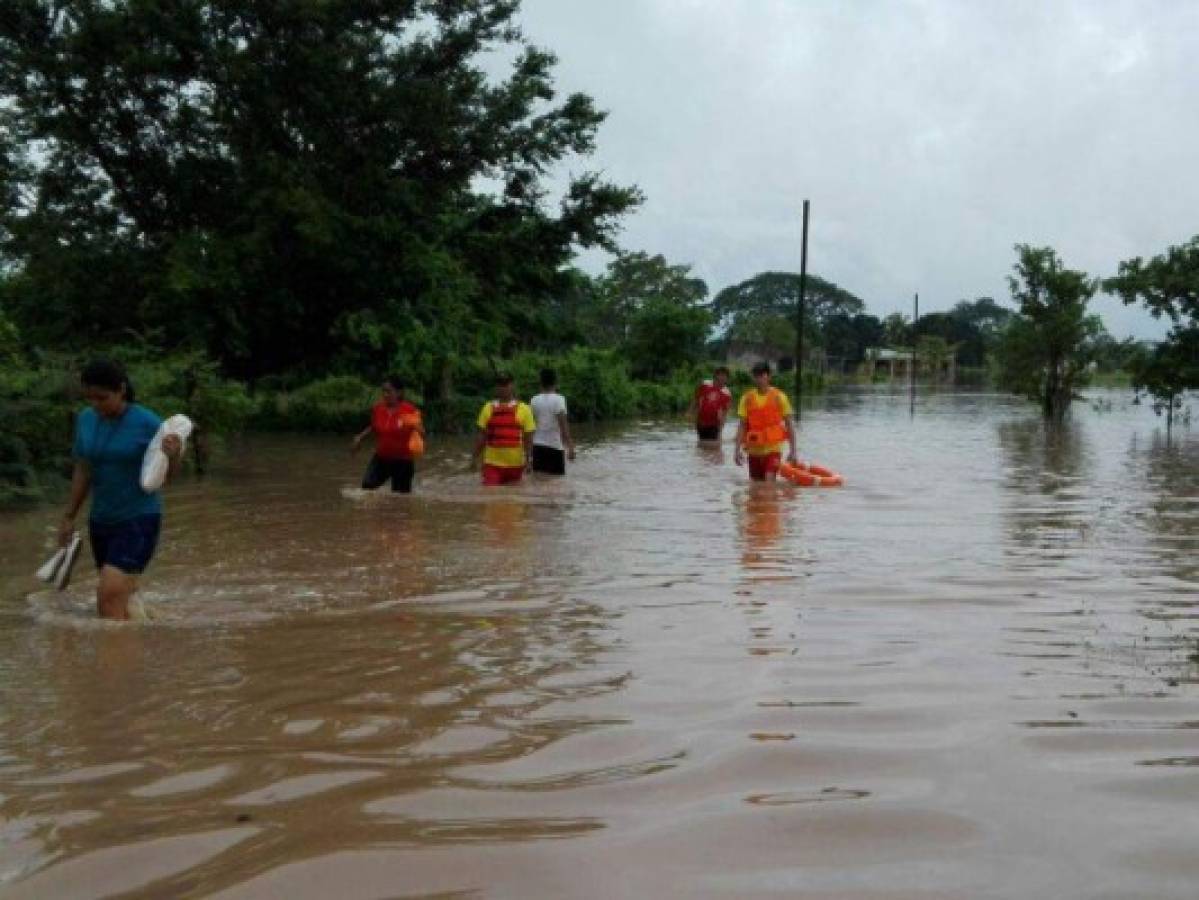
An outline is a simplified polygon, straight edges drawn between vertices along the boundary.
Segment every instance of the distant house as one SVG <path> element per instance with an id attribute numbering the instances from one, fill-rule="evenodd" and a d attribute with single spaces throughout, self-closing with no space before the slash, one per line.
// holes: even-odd
<path id="1" fill-rule="evenodd" d="M 862 375 L 868 380 L 872 380 L 876 377 L 884 374 L 890 379 L 910 377 L 911 369 L 914 353 L 908 350 L 896 350 L 885 348 L 870 348 L 866 350 L 862 368 Z"/>
<path id="2" fill-rule="evenodd" d="M 932 359 L 920 358 L 911 350 L 897 350 L 886 348 L 871 348 L 866 350 L 865 357 L 860 370 L 863 377 L 867 380 L 873 380 L 880 375 L 892 380 L 910 378 L 914 363 L 917 376 L 924 376 L 952 383 L 956 377 L 955 354 L 951 350 L 941 359 Z"/>

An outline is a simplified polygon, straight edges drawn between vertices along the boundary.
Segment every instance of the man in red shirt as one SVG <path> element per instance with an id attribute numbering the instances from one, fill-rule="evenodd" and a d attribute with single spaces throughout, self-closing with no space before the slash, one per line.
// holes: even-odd
<path id="1" fill-rule="evenodd" d="M 694 420 L 699 441 L 720 441 L 727 414 L 732 402 L 732 396 L 727 384 L 729 377 L 729 370 L 722 366 L 715 369 L 713 379 L 702 382 L 696 389 L 688 414 Z"/>
<path id="2" fill-rule="evenodd" d="M 424 435 L 420 412 L 415 406 L 404 399 L 404 385 L 401 379 L 393 375 L 386 378 L 382 386 L 382 400 L 373 406 L 370 425 L 355 437 L 352 449 L 356 450 L 369 435 L 374 434 L 376 442 L 375 452 L 363 477 L 362 486 L 363 490 L 375 490 L 390 478 L 393 492 L 411 493 L 415 469 L 412 448 L 413 434 Z"/>

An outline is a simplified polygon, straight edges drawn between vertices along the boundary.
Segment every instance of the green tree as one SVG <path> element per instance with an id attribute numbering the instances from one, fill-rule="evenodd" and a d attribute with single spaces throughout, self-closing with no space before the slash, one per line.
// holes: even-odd
<path id="1" fill-rule="evenodd" d="M 1000 385 L 1039 403 L 1046 418 L 1057 423 L 1062 420 L 1078 389 L 1085 384 L 1095 338 L 1104 332 L 1099 317 L 1087 314 L 1087 307 L 1099 284 L 1084 272 L 1066 269 L 1052 248 L 1017 244 L 1016 277 L 1009 277 L 1010 290 L 1020 310 L 1005 332 L 998 351 Z"/>
<path id="2" fill-rule="evenodd" d="M 19 334 L 14 324 L 7 318 L 3 306 L 0 306 L 0 371 L 17 365 L 22 354 Z"/>
<path id="3" fill-rule="evenodd" d="M 1138 341 L 1132 338 L 1118 340 L 1105 330 L 1096 337 L 1092 346 L 1093 363 L 1097 371 L 1103 373 L 1130 372 L 1133 364 L 1142 358 L 1140 352 L 1142 348 Z"/>
<path id="4" fill-rule="evenodd" d="M 824 325 L 824 347 L 831 360 L 839 362 L 843 371 L 852 371 L 865 359 L 867 349 L 881 346 L 884 341 L 884 325 L 876 316 L 864 313 L 853 314 L 837 313 L 828 317 Z"/>
<path id="5" fill-rule="evenodd" d="M 1170 339 L 1149 348 L 1139 346 L 1128 361 L 1134 389 L 1138 392 L 1145 391 L 1151 396 L 1155 413 L 1166 415 L 1167 434 L 1172 430 L 1174 415 L 1182 408 L 1185 392 L 1199 386 L 1199 327 L 1183 327 L 1175 330 Z"/>
<path id="6" fill-rule="evenodd" d="M 1139 354 L 1132 365 L 1134 387 L 1148 391 L 1154 397 L 1156 410 L 1167 412 L 1169 429 L 1174 412 L 1180 405 L 1185 391 L 1199 389 L 1199 235 L 1186 243 L 1171 247 L 1148 262 L 1138 257 L 1120 264 L 1117 277 L 1105 280 L 1104 289 L 1119 295 L 1125 304 L 1142 302 L 1156 318 L 1167 317 L 1172 324 L 1165 340 L 1151 351 Z"/>
<path id="7" fill-rule="evenodd" d="M 666 309 L 655 301 L 680 309 L 687 309 L 705 303 L 709 291 L 703 280 L 692 276 L 690 266 L 669 263 L 662 255 L 651 256 L 643 252 L 620 253 L 609 263 L 606 273 L 596 281 L 595 302 L 584 326 L 589 339 L 611 347 L 621 347 L 632 338 L 634 323 L 640 311 L 650 305 L 656 306 L 659 313 Z"/>
<path id="8" fill-rule="evenodd" d="M 706 308 L 693 304 L 680 303 L 665 297 L 657 296 L 649 299 L 632 314 L 627 351 L 634 375 L 649 378 L 660 378 L 683 366 L 698 363 L 703 357 L 706 339 L 712 323 L 711 315 Z"/>
<path id="9" fill-rule="evenodd" d="M 545 177 L 552 165 L 591 152 L 603 115 L 584 94 L 558 98 L 552 82 L 553 55 L 527 43 L 515 25 L 519 0 L 282 0 L 270 3 L 235 3 L 228 0 L 11 0 L 0 20 L 0 185 L 13 200 L 0 213 L 0 255 L 16 268 L 3 289 L 7 305 L 27 341 L 54 346 L 124 340 L 132 332 L 163 346 L 201 346 L 241 377 L 342 363 L 385 366 L 398 358 L 429 385 L 444 385 L 456 359 L 508 352 L 553 323 L 539 309 L 571 287 L 570 260 L 577 247 L 610 247 L 619 216 L 639 202 L 639 194 L 585 172 L 571 181 L 559 199 L 550 196 Z M 503 49 L 515 60 L 502 78 L 482 68 Z"/>
<path id="10" fill-rule="evenodd" d="M 730 339 L 769 344 L 780 351 L 793 352 L 795 344 L 795 324 L 800 277 L 797 273 L 765 272 L 738 284 L 725 288 L 714 297 L 712 307 L 717 326 Z M 825 346 L 824 330 L 831 317 L 838 315 L 856 315 L 864 312 L 865 304 L 860 298 L 821 277 L 808 274 L 805 285 L 805 340 L 809 346 Z"/>
<path id="11" fill-rule="evenodd" d="M 916 354 L 919 364 L 938 382 L 941 378 L 944 370 L 949 361 L 954 358 L 955 348 L 942 335 L 932 334 L 926 334 L 919 337 L 917 343 Z"/>
<path id="12" fill-rule="evenodd" d="M 895 312 L 885 317 L 883 321 L 883 339 L 887 346 L 891 348 L 910 346 L 912 332 L 907 318 L 903 313 Z"/>
<path id="13" fill-rule="evenodd" d="M 922 316 L 915 326 L 914 331 L 918 338 L 925 336 L 937 336 L 954 347 L 955 359 L 962 366 L 981 367 L 994 347 L 1003 328 L 1010 319 L 1013 312 L 997 305 L 991 298 L 980 298 L 975 301 L 959 301 L 949 312 L 933 312 Z"/>

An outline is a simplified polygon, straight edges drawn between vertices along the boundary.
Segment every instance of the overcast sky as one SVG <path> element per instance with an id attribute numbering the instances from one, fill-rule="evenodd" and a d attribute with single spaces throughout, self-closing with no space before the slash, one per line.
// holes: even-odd
<path id="1" fill-rule="evenodd" d="M 1154 254 L 1199 232 L 1199 1 L 1123 2 L 1025 0 L 523 0 L 522 24 L 530 40 L 559 54 L 558 88 L 589 93 L 608 114 L 594 158 L 570 166 L 601 169 L 613 181 L 641 186 L 648 202 L 626 222 L 622 244 L 692 265 L 713 291 L 769 269 L 798 271 L 801 200 L 812 200 L 808 269 L 860 295 L 875 315 L 910 309 L 912 293 L 919 291 L 922 312 L 948 308 L 959 299 L 988 295 L 1007 301 L 1014 242 L 1052 245 L 1070 267 L 1108 276 L 1125 257 Z M 1115 336 L 1154 336 L 1161 330 L 1146 314 L 1103 297 L 1094 304 Z"/>

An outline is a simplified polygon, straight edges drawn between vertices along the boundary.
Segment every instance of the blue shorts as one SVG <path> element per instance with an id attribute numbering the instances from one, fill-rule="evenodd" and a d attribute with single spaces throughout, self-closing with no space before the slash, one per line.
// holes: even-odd
<path id="1" fill-rule="evenodd" d="M 141 574 L 148 565 L 156 549 L 161 526 L 161 515 L 142 516 L 114 524 L 89 522 L 89 537 L 97 570 L 106 565 L 111 566 L 129 575 Z"/>

